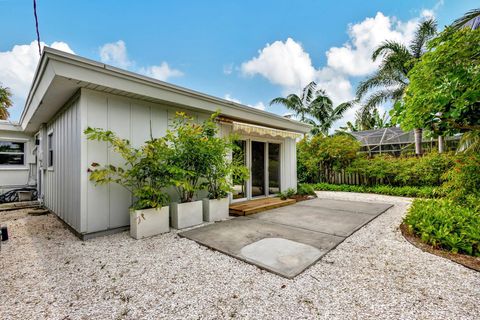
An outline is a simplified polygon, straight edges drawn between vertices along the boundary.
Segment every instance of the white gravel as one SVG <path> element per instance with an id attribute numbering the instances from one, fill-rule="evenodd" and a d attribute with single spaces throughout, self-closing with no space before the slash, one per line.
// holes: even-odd
<path id="1" fill-rule="evenodd" d="M 363 201 L 380 201 L 394 203 L 394 207 L 354 234 L 316 264 L 293 280 L 287 280 L 179 237 L 172 233 L 138 241 L 130 238 L 127 232 L 83 242 L 77 239 L 53 216 L 27 216 L 24 211 L 0 215 L 0 223 L 8 223 L 11 239 L 3 244 L 0 254 L 0 319 L 220 319 L 227 318 L 258 319 L 480 319 L 480 274 L 442 258 L 421 251 L 405 241 L 397 228 L 410 202 L 401 198 L 362 194 L 321 192 L 319 197 Z"/>

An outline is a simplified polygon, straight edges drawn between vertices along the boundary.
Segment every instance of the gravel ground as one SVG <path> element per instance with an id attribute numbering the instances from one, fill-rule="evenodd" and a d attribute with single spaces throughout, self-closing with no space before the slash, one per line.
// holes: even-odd
<path id="1" fill-rule="evenodd" d="M 320 192 L 319 197 L 350 200 L 390 202 L 396 205 L 351 236 L 317 263 L 293 280 L 287 280 L 179 237 L 172 233 L 138 241 L 131 239 L 127 232 L 85 241 L 78 240 L 53 215 L 29 216 L 22 210 L 0 215 L 0 223 L 8 223 L 11 239 L 2 245 L 0 256 L 0 319 L 221 319 L 226 318 L 261 319 L 480 319 L 480 274 L 442 258 L 421 251 L 407 242 L 400 233 L 398 227 L 409 204 L 408 199 L 365 194 Z"/>

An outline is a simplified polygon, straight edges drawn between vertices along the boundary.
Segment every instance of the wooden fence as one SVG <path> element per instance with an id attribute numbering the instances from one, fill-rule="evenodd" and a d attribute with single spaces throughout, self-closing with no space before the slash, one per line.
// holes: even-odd
<path id="1" fill-rule="evenodd" d="M 331 170 L 325 168 L 320 170 L 321 173 L 318 181 L 322 182 L 334 184 L 362 185 L 367 185 L 384 184 L 384 179 L 376 179 L 368 178 L 364 175 L 356 173 L 351 173 L 347 172 L 343 169 L 339 171 Z"/>

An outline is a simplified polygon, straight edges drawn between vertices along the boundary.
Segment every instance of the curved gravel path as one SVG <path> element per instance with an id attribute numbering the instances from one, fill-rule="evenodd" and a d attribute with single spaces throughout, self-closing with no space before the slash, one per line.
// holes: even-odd
<path id="1" fill-rule="evenodd" d="M 53 216 L 27 216 L 23 210 L 0 215 L 0 223 L 8 223 L 11 239 L 2 245 L 0 256 L 0 318 L 5 319 L 220 319 L 227 318 L 264 319 L 480 319 L 480 274 L 442 258 L 421 251 L 407 242 L 400 233 L 398 227 L 409 204 L 409 199 L 365 194 L 320 192 L 319 196 L 325 198 L 388 202 L 396 205 L 350 237 L 316 264 L 293 280 L 287 280 L 179 237 L 172 233 L 138 241 L 131 239 L 127 232 L 82 242 L 75 237 Z"/>

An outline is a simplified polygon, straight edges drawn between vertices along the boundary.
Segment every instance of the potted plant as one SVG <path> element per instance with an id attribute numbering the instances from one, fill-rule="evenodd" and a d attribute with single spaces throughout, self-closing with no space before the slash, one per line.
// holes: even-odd
<path id="1" fill-rule="evenodd" d="M 176 189 L 178 196 L 178 202 L 172 202 L 170 207 L 171 221 L 171 226 L 177 229 L 181 229 L 197 225 L 203 222 L 202 204 L 201 200 L 196 199 L 197 192 L 201 189 L 201 179 L 205 174 L 209 159 L 208 154 L 208 140 L 214 132 L 211 125 L 215 126 L 212 117 L 202 124 L 195 123 L 192 118 L 181 112 L 177 112 L 172 130 L 168 130 L 166 136 L 170 150 L 169 155 L 169 167 L 171 175 L 171 183 Z"/>
<path id="2" fill-rule="evenodd" d="M 234 148 L 239 148 L 234 143 L 235 137 L 225 138 L 221 138 L 217 136 L 217 127 L 215 127 L 215 134 L 208 140 L 208 149 L 209 165 L 206 169 L 203 185 L 208 192 L 208 198 L 203 199 L 203 220 L 209 222 L 217 221 L 226 219 L 229 215 L 229 199 L 228 195 L 232 190 L 232 181 L 243 182 L 248 178 L 249 174 L 248 169 L 239 162 L 239 159 L 233 159 L 228 155 L 232 153 Z"/>
<path id="3" fill-rule="evenodd" d="M 87 128 L 84 132 L 89 140 L 106 141 L 125 161 L 124 166 L 116 166 L 109 164 L 101 166 L 97 163 L 92 163 L 89 169 L 90 174 L 89 179 L 97 184 L 116 183 L 126 188 L 133 195 L 133 203 L 130 209 L 130 234 L 135 240 L 163 233 L 169 232 L 169 209 L 168 205 L 169 199 L 168 195 L 163 191 L 167 185 L 169 178 L 169 169 L 167 165 L 168 153 L 167 142 L 163 139 L 152 139 L 139 149 L 133 148 L 128 140 L 120 138 L 110 131 L 101 129 Z"/>

